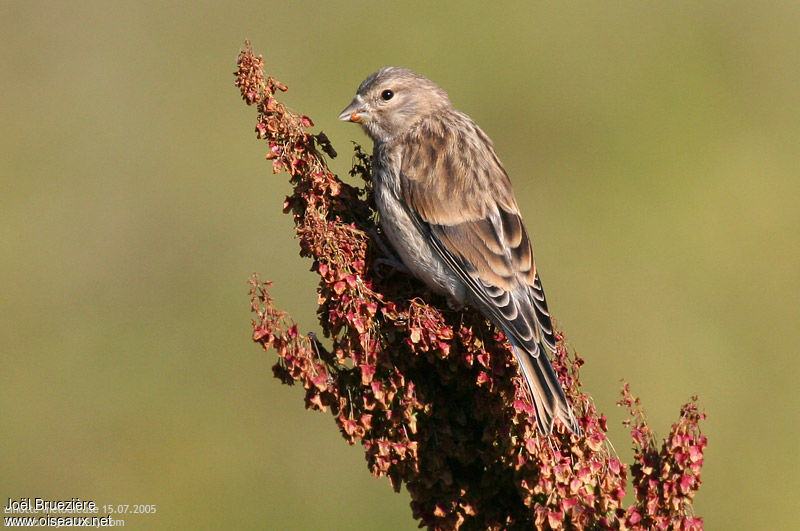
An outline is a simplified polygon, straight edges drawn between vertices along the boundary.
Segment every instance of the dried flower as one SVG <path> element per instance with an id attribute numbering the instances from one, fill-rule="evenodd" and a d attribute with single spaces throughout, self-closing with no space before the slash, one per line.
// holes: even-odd
<path id="1" fill-rule="evenodd" d="M 607 443 L 606 419 L 580 387 L 579 370 L 584 360 L 569 352 L 560 332 L 554 366 L 584 432 L 580 439 L 563 430 L 545 438 L 538 433 L 532 408 L 506 338 L 475 311 L 448 311 L 445 301 L 411 277 L 382 265 L 384 254 L 371 197 L 369 157 L 356 144 L 352 174 L 365 182 L 360 189 L 344 183 L 329 171 L 322 155 L 337 156 L 326 135 L 307 132 L 312 119 L 293 113 L 274 97 L 288 87 L 263 73 L 263 59 L 247 45 L 239 56 L 236 82 L 247 105 L 257 105 L 256 136 L 268 142 L 267 156 L 275 172 L 288 171 L 294 190 L 284 203 L 284 211 L 294 216 L 301 255 L 313 259 L 311 270 L 319 274 L 318 313 L 321 330 L 332 346 L 326 348 L 314 334 L 299 334 L 297 325 L 274 305 L 268 291 L 270 283 L 251 278 L 253 340 L 278 354 L 274 375 L 286 384 L 303 384 L 307 408 L 330 411 L 344 439 L 363 446 L 371 473 L 389 478 L 397 492 L 404 484 L 411 496 L 412 516 L 431 529 L 505 529 L 514 527 L 548 529 L 702 529 L 702 520 L 693 516 L 692 501 L 699 484 L 706 438 L 698 430 L 703 415 L 693 401 L 683 407 L 681 417 L 660 449 L 626 383 L 621 403 L 632 412 L 631 431 L 637 452 L 631 471 L 637 500 L 631 507 L 623 507 L 627 470 Z"/>

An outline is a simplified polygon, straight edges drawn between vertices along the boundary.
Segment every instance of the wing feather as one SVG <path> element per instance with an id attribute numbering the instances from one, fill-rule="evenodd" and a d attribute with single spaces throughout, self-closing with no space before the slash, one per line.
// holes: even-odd
<path id="1" fill-rule="evenodd" d="M 473 301 L 505 332 L 515 349 L 521 368 L 532 394 L 540 429 L 550 432 L 553 418 L 558 417 L 577 434 L 580 430 L 546 354 L 541 351 L 540 344 L 555 353 L 555 340 L 552 322 L 536 267 L 530 239 L 522 222 L 508 176 L 500 163 L 488 138 L 467 116 L 454 111 L 450 124 L 423 124 L 407 134 L 402 143 L 399 200 L 421 233 L 426 235 L 433 249 L 467 287 Z"/>
<path id="2" fill-rule="evenodd" d="M 424 124 L 410 132 L 401 154 L 400 197 L 422 232 L 429 235 L 434 248 L 468 287 L 472 295 L 498 324 L 508 321 L 503 327 L 519 344 L 542 340 L 551 349 L 555 344 L 550 317 L 536 270 L 531 243 L 520 216 L 509 178 L 499 161 L 489 140 L 468 117 L 455 112 L 456 123 L 441 125 Z"/>

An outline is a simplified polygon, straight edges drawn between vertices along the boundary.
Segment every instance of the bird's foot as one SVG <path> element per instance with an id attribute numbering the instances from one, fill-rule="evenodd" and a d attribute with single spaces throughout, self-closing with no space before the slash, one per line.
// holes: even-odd
<path id="1" fill-rule="evenodd" d="M 396 258 L 392 257 L 393 258 L 378 258 L 373 261 L 373 265 L 376 266 L 382 265 L 388 267 L 393 270 L 408 274 L 410 274 L 410 272 L 406 266 Z"/>
<path id="2" fill-rule="evenodd" d="M 447 304 L 450 309 L 454 311 L 462 311 L 465 306 L 462 302 L 457 300 L 457 299 L 451 297 L 447 297 Z"/>
<path id="3" fill-rule="evenodd" d="M 393 270 L 408 274 L 410 274 L 410 272 L 406 266 L 401 262 L 389 248 L 376 229 L 370 229 L 369 233 L 380 248 L 385 257 L 374 260 L 374 265 L 381 265 L 386 266 Z"/>

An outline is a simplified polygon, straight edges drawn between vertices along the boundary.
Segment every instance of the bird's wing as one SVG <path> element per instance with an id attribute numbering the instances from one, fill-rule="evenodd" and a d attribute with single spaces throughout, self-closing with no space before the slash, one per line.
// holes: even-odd
<path id="1" fill-rule="evenodd" d="M 535 356 L 539 355 L 538 343 L 544 343 L 551 351 L 555 351 L 555 341 L 552 324 L 541 283 L 537 274 L 530 240 L 521 219 L 508 176 L 500 163 L 488 138 L 474 123 L 464 117 L 460 123 L 450 127 L 423 126 L 412 132 L 402 145 L 399 195 L 421 232 L 430 236 L 433 248 L 467 286 L 473 297 L 507 333 L 511 340 Z"/>
<path id="2" fill-rule="evenodd" d="M 554 418 L 558 418 L 577 435 L 581 430 L 546 353 L 542 351 L 541 344 L 555 353 L 554 331 L 541 283 L 537 274 L 530 240 L 523 225 L 508 177 L 497 157 L 488 137 L 466 116 L 455 113 L 455 123 L 424 123 L 406 136 L 401 143 L 401 160 L 397 191 L 399 199 L 422 234 L 427 236 L 433 249 L 470 290 L 473 300 L 508 336 L 533 399 L 538 426 L 543 433 L 550 433 Z"/>

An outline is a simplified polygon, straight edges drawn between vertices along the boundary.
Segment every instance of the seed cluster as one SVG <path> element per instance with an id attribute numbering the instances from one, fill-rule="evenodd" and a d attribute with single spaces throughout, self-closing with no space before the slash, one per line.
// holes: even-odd
<path id="1" fill-rule="evenodd" d="M 371 196 L 369 157 L 356 145 L 351 175 L 364 181 L 360 187 L 349 185 L 328 170 L 324 156 L 337 156 L 324 133 L 308 133 L 313 121 L 288 110 L 274 95 L 288 87 L 263 73 L 263 57 L 254 55 L 248 42 L 239 57 L 236 83 L 246 104 L 258 106 L 257 137 L 268 141 L 267 156 L 275 172 L 286 171 L 294 188 L 283 209 L 294 216 L 301 255 L 313 259 L 311 269 L 319 275 L 318 318 L 324 341 L 313 334 L 302 334 L 288 315 L 277 309 L 268 291 L 271 284 L 252 277 L 253 340 L 278 354 L 273 374 L 286 384 L 304 386 L 306 408 L 330 412 L 344 438 L 351 444 L 362 444 L 371 473 L 389 478 L 397 492 L 404 484 L 410 494 L 413 517 L 431 529 L 506 529 L 513 528 L 566 529 L 702 529 L 702 520 L 693 516 L 692 499 L 700 484 L 700 472 L 706 440 L 697 427 L 704 414 L 690 401 L 659 451 L 636 400 L 625 383 L 621 405 L 629 408 L 636 463 L 630 468 L 636 500 L 627 508 L 623 506 L 627 471 L 606 440 L 606 419 L 582 390 L 578 371 L 584 360 L 569 352 L 560 333 L 553 364 L 584 432 L 580 439 L 558 424 L 550 437 L 537 432 L 534 412 L 506 337 L 476 312 L 446 310 L 446 301 L 388 263 Z"/>

